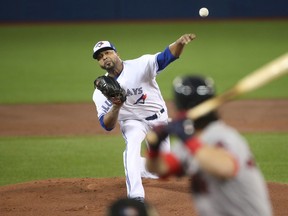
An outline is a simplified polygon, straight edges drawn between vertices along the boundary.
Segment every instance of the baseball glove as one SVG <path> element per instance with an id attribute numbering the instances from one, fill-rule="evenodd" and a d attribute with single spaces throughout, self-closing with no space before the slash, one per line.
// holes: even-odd
<path id="1" fill-rule="evenodd" d="M 114 78 L 109 76 L 99 76 L 94 82 L 94 88 L 96 88 L 100 90 L 105 97 L 109 100 L 113 102 L 115 101 L 119 101 L 122 103 L 126 101 L 126 92 Z"/>

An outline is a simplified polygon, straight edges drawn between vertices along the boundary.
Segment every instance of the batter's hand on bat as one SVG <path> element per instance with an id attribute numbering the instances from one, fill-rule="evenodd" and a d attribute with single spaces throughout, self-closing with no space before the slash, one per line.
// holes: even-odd
<path id="1" fill-rule="evenodd" d="M 168 125 L 159 125 L 153 128 L 147 135 L 147 141 L 149 145 L 150 150 L 153 155 L 157 155 L 159 151 L 161 143 L 168 135 L 172 135 L 177 137 L 183 141 L 184 144 L 188 139 L 189 139 L 194 136 L 194 131 L 195 133 L 193 121 L 189 119 L 185 118 L 180 118 L 168 123 Z"/>
<path id="2" fill-rule="evenodd" d="M 154 127 L 153 128 L 150 135 L 154 136 L 154 138 L 149 138 L 147 139 L 149 146 L 149 148 L 153 151 L 159 151 L 160 145 L 163 140 L 168 136 L 167 125 L 158 125 Z"/>
<path id="3" fill-rule="evenodd" d="M 180 118 L 168 123 L 166 131 L 171 135 L 176 136 L 184 142 L 185 142 L 189 139 L 194 136 L 194 132 L 195 132 L 194 128 L 194 124 L 192 120 L 190 119 L 184 118 Z"/>

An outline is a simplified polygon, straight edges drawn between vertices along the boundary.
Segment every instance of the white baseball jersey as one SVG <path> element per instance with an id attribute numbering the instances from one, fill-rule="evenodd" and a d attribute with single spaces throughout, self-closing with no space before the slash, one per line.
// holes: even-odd
<path id="1" fill-rule="evenodd" d="M 235 130 L 227 125 L 219 120 L 212 123 L 204 129 L 199 138 L 202 143 L 213 146 L 218 146 L 227 150 L 235 157 L 239 165 L 239 170 L 236 176 L 229 180 L 220 179 L 199 169 L 198 168 L 197 162 L 182 143 L 178 143 L 172 148 L 173 153 L 183 166 L 184 171 L 190 176 L 192 176 L 191 186 L 195 205 L 200 216 L 221 216 L 225 215 L 242 216 L 272 216 L 272 212 L 266 184 L 259 169 L 257 167 L 254 161 L 253 156 L 244 138 Z"/>
<path id="2" fill-rule="evenodd" d="M 156 59 L 157 54 L 153 55 L 144 55 L 139 58 L 132 60 L 128 60 L 123 62 L 123 70 L 117 79 L 121 87 L 125 89 L 127 96 L 127 100 L 121 108 L 118 118 L 119 121 L 123 120 L 134 119 L 143 120 L 147 117 L 159 112 L 163 107 L 166 111 L 162 114 L 167 116 L 167 109 L 165 103 L 163 99 L 158 85 L 155 78 L 157 74 L 158 66 Z M 109 111 L 112 106 L 112 104 L 97 88 L 94 92 L 93 99 L 96 105 L 98 114 L 98 118 L 104 115 Z"/>

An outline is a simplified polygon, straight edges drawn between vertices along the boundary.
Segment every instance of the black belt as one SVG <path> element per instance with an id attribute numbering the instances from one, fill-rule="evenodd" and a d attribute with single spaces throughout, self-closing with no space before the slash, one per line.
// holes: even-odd
<path id="1" fill-rule="evenodd" d="M 146 118 L 144 119 L 146 120 L 150 121 L 148 120 L 154 120 L 158 118 L 158 115 L 156 114 L 153 115 Z M 163 107 L 160 111 L 160 114 L 165 113 L 163 112 L 165 111 Z"/>

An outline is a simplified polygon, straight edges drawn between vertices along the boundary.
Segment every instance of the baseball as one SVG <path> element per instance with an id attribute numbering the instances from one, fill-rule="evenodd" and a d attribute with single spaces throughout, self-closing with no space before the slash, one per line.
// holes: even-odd
<path id="1" fill-rule="evenodd" d="M 206 8 L 204 7 L 199 10 L 199 15 L 202 17 L 207 17 L 209 14 L 209 10 Z"/>

